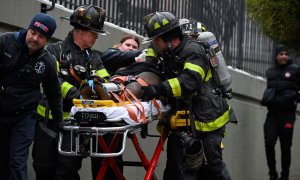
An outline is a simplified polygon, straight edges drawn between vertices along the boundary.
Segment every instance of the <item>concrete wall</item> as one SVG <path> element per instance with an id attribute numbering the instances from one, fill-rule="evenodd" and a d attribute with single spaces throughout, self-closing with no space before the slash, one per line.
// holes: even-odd
<path id="1" fill-rule="evenodd" d="M 232 69 L 230 71 L 233 79 L 232 86 L 234 94 L 234 98 L 229 102 L 234 109 L 239 122 L 238 125 L 229 124 L 227 128 L 227 134 L 224 140 L 225 149 L 224 150 L 224 158 L 233 180 L 261 180 L 268 179 L 267 174 L 267 167 L 264 149 L 263 132 L 263 124 L 267 113 L 266 108 L 261 106 L 259 102 L 266 84 L 263 79 L 251 76 L 243 72 Z M 1 5 L 0 10 L 0 32 L 13 31 L 22 27 L 26 28 L 34 14 L 40 11 L 40 3 L 34 0 L 12 0 L 8 1 L 0 0 Z M 105 29 L 112 34 L 108 36 L 101 36 L 94 47 L 99 51 L 106 49 L 119 42 L 119 39 L 125 34 L 135 32 L 124 29 L 106 22 Z M 300 179 L 300 161 L 296 160 L 297 155 L 300 150 L 300 133 L 297 127 L 299 123 L 295 123 L 294 137 L 292 151 L 291 180 L 295 180 Z M 56 16 L 58 27 L 54 35 L 54 39 L 63 39 L 71 28 L 67 21 L 61 21 L 58 17 L 69 15 L 69 12 L 64 11 L 59 8 L 56 8 L 48 14 Z M 145 172 L 142 167 L 125 167 L 124 176 L 128 179 L 136 180 L 143 179 Z M 145 139 L 140 139 L 140 144 L 149 159 L 152 155 L 158 139 L 149 137 Z M 124 155 L 124 160 L 139 160 L 131 143 L 128 138 Z M 80 171 L 82 179 L 91 179 L 90 164 L 89 157 L 83 161 L 83 165 Z M 162 153 L 155 171 L 158 179 L 162 179 L 163 170 L 165 165 L 166 155 L 165 151 Z M 29 180 L 34 180 L 34 173 L 31 164 L 31 157 L 28 163 Z M 155 126 L 156 122 L 150 124 L 149 130 L 151 134 L 156 134 Z M 279 156 L 280 152 L 277 144 L 277 162 L 280 162 Z M 280 170 L 279 163 L 277 168 Z M 299 114 L 296 118 L 299 119 Z"/>

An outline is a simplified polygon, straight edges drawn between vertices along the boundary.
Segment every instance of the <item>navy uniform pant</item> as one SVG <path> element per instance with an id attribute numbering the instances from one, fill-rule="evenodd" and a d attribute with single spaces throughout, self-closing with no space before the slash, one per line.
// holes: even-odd
<path id="1" fill-rule="evenodd" d="M 52 136 L 44 130 L 43 130 L 42 126 L 46 126 L 44 119 L 40 116 L 38 116 L 36 127 L 36 131 L 32 151 L 33 165 L 34 171 L 35 169 L 36 180 L 54 180 L 55 176 L 57 162 L 58 152 L 58 143 L 57 138 L 58 126 L 54 127 L 53 120 L 49 120 L 47 124 L 48 131 L 52 131 Z"/>
<path id="2" fill-rule="evenodd" d="M 275 147 L 278 137 L 280 142 L 281 156 L 281 164 L 282 168 L 281 175 L 283 177 L 289 177 L 289 170 L 291 162 L 291 150 L 294 124 L 296 116 L 294 111 L 284 112 L 279 112 L 269 111 L 266 120 L 264 124 L 264 132 L 265 146 L 268 168 L 269 166 L 269 172 L 270 176 L 278 177 L 277 176 L 275 152 Z"/>
<path id="3" fill-rule="evenodd" d="M 182 165 L 183 157 L 182 147 L 180 139 L 175 135 L 171 134 L 168 139 L 167 150 L 167 161 L 166 168 L 164 172 L 164 180 L 170 180 L 168 179 L 177 180 L 229 180 L 231 179 L 224 162 L 223 163 L 221 144 L 225 129 L 225 127 L 216 130 L 211 132 L 203 133 L 199 134 L 199 137 L 202 141 L 204 150 L 207 160 L 207 164 L 202 166 L 198 172 L 193 172 L 185 170 Z"/>
<path id="4" fill-rule="evenodd" d="M 0 114 L 0 175 L 0 180 L 28 180 L 27 173 L 27 163 L 29 151 L 29 148 L 33 140 L 35 131 L 35 119 L 36 111 L 32 110 L 18 115 L 4 115 Z"/>

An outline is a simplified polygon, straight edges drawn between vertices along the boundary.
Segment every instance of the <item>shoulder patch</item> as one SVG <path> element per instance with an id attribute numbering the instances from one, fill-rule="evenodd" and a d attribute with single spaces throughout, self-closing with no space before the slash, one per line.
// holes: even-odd
<path id="1" fill-rule="evenodd" d="M 45 70 L 45 63 L 41 61 L 40 61 L 36 63 L 34 67 L 36 73 L 38 74 L 42 74 Z"/>

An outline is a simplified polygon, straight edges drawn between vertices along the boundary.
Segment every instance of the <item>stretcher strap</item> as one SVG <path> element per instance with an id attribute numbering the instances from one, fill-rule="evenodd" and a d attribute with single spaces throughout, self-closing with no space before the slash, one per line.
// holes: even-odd
<path id="1" fill-rule="evenodd" d="M 111 81 L 118 82 L 122 84 L 123 91 L 122 91 L 119 99 L 123 100 L 127 100 L 134 105 L 141 114 L 141 118 L 146 124 L 146 119 L 144 107 L 142 104 L 130 90 L 124 86 L 126 83 L 127 82 L 133 81 L 133 80 L 137 82 L 142 86 L 148 86 L 148 85 L 143 79 L 138 77 L 139 76 L 119 76 L 112 78 Z M 159 105 L 156 99 L 153 99 L 152 101 L 154 105 L 158 112 L 158 116 L 161 117 L 161 113 Z M 135 101 L 135 103 L 131 101 L 127 94 L 128 93 Z M 140 105 L 140 107 L 137 106 L 136 103 Z M 141 107 L 142 109 L 139 108 Z"/>
<path id="2" fill-rule="evenodd" d="M 125 90 L 127 93 L 124 93 L 125 96 L 127 100 L 135 106 L 140 113 L 142 115 L 140 116 L 141 118 L 144 122 L 145 123 L 146 123 L 146 119 L 145 110 L 143 105 L 136 97 L 128 88 L 125 88 Z M 132 102 L 129 97 L 128 98 L 127 92 L 135 101 L 136 102 Z M 138 107 L 136 104 L 136 103 L 139 105 Z"/>
<path id="3" fill-rule="evenodd" d="M 146 124 L 146 117 L 144 107 L 142 104 L 135 96 L 131 91 L 122 84 L 120 85 L 123 90 L 122 92 L 123 96 L 123 100 L 121 97 L 121 100 L 128 101 L 136 107 L 137 111 L 141 112 L 140 113 L 140 119 L 142 119 Z M 131 101 L 131 98 L 127 95 L 129 94 L 135 101 L 136 102 Z M 139 105 L 139 106 L 137 105 L 138 103 Z"/>
<path id="4" fill-rule="evenodd" d="M 138 123 L 139 122 L 137 116 L 132 108 L 129 107 L 118 95 L 113 92 L 108 92 L 115 97 L 122 105 L 124 107 L 127 109 L 129 116 L 131 119 Z"/>
<path id="5" fill-rule="evenodd" d="M 159 105 L 156 99 L 153 99 L 152 101 L 158 112 L 158 116 L 161 117 L 161 113 Z M 148 86 L 148 85 L 142 78 L 136 77 L 136 81 L 142 86 Z"/>

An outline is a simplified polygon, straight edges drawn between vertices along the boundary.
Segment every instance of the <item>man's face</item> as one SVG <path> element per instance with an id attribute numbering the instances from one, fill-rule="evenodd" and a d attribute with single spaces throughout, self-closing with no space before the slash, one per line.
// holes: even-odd
<path id="1" fill-rule="evenodd" d="M 288 52 L 286 51 L 281 51 L 281 52 L 277 54 L 276 58 L 279 64 L 286 64 L 288 60 Z"/>
<path id="2" fill-rule="evenodd" d="M 154 39 L 153 42 L 156 47 L 162 52 L 166 50 L 168 48 L 168 44 L 160 37 L 158 37 Z"/>
<path id="3" fill-rule="evenodd" d="M 87 48 L 92 48 L 92 47 L 95 43 L 98 38 L 98 33 L 95 32 L 90 30 L 82 30 L 81 33 L 82 47 L 80 47 L 84 49 Z"/>
<path id="4" fill-rule="evenodd" d="M 46 45 L 47 39 L 46 37 L 37 31 L 30 29 L 28 29 L 26 36 L 26 42 L 29 52 L 29 54 L 31 54 L 38 50 L 42 48 Z"/>

